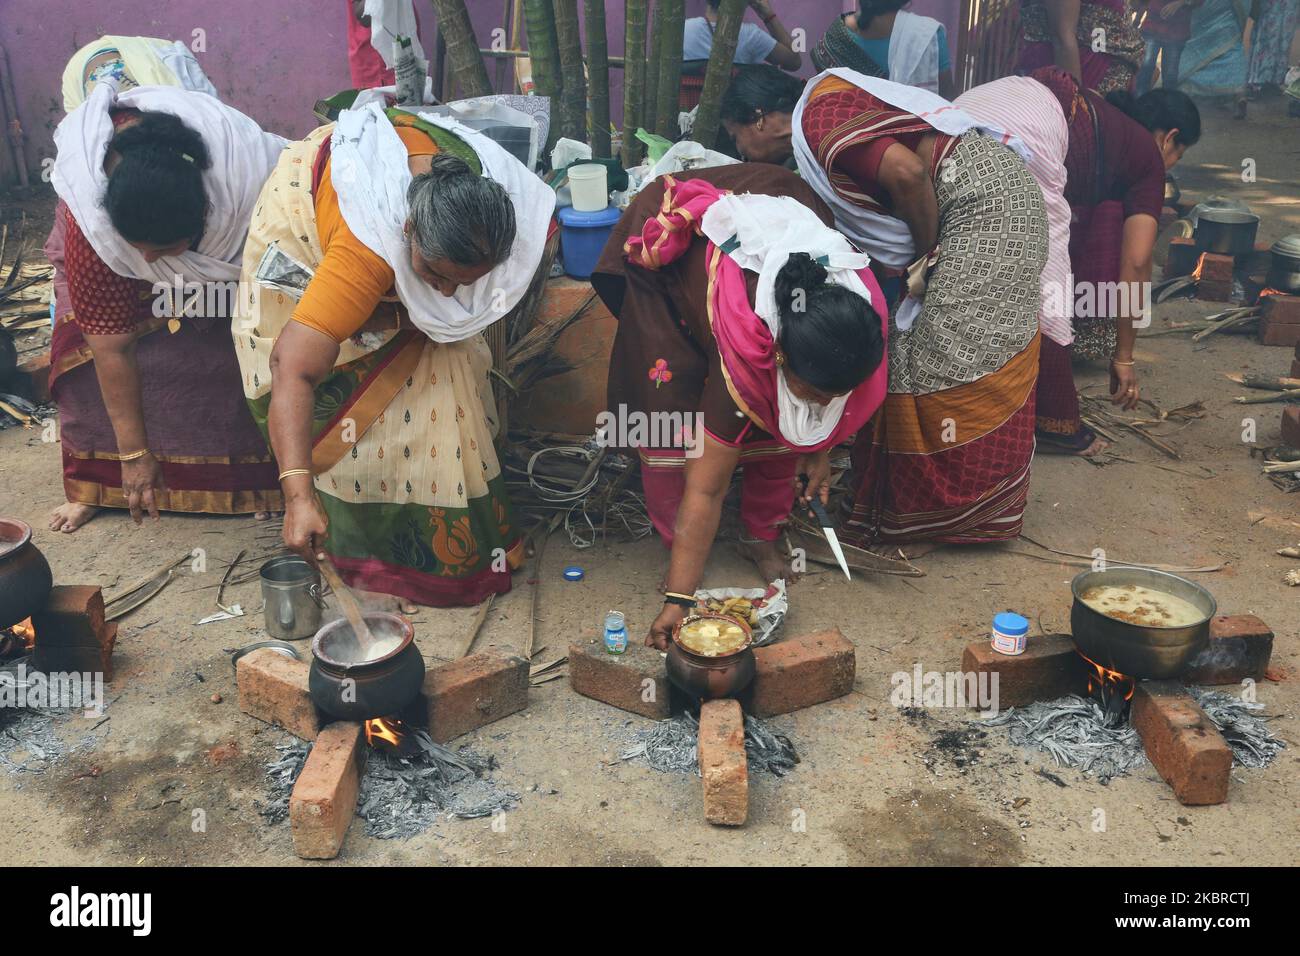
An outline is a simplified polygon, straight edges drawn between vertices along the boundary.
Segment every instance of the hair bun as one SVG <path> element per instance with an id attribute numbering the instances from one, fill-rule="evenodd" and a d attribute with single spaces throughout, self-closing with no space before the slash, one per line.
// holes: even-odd
<path id="1" fill-rule="evenodd" d="M 111 140 L 110 149 L 122 156 L 132 153 L 142 153 L 164 161 L 173 158 L 192 165 L 199 171 L 207 170 L 211 164 L 209 152 L 200 134 L 173 114 L 150 111 L 144 111 L 136 122 L 125 126 L 115 133 Z"/>
<path id="2" fill-rule="evenodd" d="M 473 170 L 466 161 L 453 154 L 445 152 L 440 152 L 431 157 L 429 171 L 425 174 L 435 181 L 442 181 L 466 175 L 475 176 Z"/>
<path id="3" fill-rule="evenodd" d="M 774 292 L 778 308 L 783 318 L 787 318 L 792 313 L 805 311 L 808 298 L 826 283 L 827 270 L 806 253 L 792 253 L 775 278 Z M 796 303 L 796 296 L 802 294 L 800 301 Z"/>

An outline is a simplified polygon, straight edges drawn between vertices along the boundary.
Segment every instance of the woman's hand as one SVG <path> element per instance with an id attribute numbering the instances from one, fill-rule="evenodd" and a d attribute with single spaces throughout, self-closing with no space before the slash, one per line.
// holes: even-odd
<path id="1" fill-rule="evenodd" d="M 674 628 L 687 615 L 687 609 L 680 605 L 672 603 L 665 603 L 662 609 L 653 622 L 645 640 L 645 645 L 663 651 L 668 648 Z"/>
<path id="2" fill-rule="evenodd" d="M 316 556 L 320 541 L 327 529 L 327 520 L 314 493 L 306 495 L 291 497 L 286 502 L 282 535 L 285 546 L 306 559 L 314 567 L 317 560 Z"/>
<path id="3" fill-rule="evenodd" d="M 1112 402 L 1129 411 L 1136 409 L 1140 396 L 1140 389 L 1134 364 L 1122 364 L 1112 359 L 1110 366 L 1110 393 Z"/>
<path id="4" fill-rule="evenodd" d="M 796 487 L 800 489 L 798 495 L 800 505 L 807 506 L 814 495 L 825 505 L 829 502 L 830 479 L 831 465 L 828 451 L 824 450 L 800 456 L 796 469 Z M 806 486 L 803 479 L 806 474 L 807 478 Z"/>
<path id="5" fill-rule="evenodd" d="M 146 511 L 155 521 L 160 519 L 157 501 L 157 496 L 164 488 L 160 464 L 151 453 L 146 453 L 143 457 L 121 462 L 122 488 L 123 494 L 127 501 L 131 517 L 137 525 L 142 523 L 143 515 Z"/>

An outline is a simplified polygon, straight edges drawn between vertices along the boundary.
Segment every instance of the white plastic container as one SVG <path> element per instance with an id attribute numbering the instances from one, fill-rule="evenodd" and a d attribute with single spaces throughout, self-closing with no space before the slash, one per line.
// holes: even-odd
<path id="1" fill-rule="evenodd" d="M 1020 615 L 1013 612 L 1004 612 L 995 615 L 993 622 L 991 645 L 996 652 L 1010 656 L 1015 656 L 1024 653 L 1027 641 L 1028 621 Z"/>
<path id="2" fill-rule="evenodd" d="M 581 212 L 600 212 L 608 207 L 608 191 L 607 170 L 604 165 L 596 163 L 583 163 L 571 166 L 568 170 L 569 186 L 573 208 Z"/>

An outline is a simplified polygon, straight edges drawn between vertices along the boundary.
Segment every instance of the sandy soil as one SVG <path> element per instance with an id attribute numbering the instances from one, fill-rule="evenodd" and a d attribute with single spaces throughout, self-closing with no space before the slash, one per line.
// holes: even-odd
<path id="1" fill-rule="evenodd" d="M 1105 548 L 1110 559 L 1225 567 L 1199 578 L 1213 590 L 1224 613 L 1258 613 L 1277 631 L 1272 681 L 1258 691 L 1290 749 L 1267 770 L 1234 772 L 1229 803 L 1212 808 L 1183 808 L 1151 767 L 1104 786 L 1071 770 L 1056 770 L 1064 788 L 1035 773 L 1051 763 L 1012 748 L 998 729 L 975 742 L 975 762 L 960 768 L 934 742 L 939 732 L 965 727 L 966 715 L 947 709 L 909 718 L 889 705 L 890 675 L 920 662 L 927 670 L 956 670 L 964 643 L 984 636 L 994 611 L 1017 608 L 1046 633 L 1068 629 L 1070 565 L 1023 556 L 1029 546 L 939 551 L 921 561 L 928 576 L 914 580 L 815 573 L 793 587 L 789 634 L 836 625 L 858 646 L 857 682 L 849 697 L 773 721 L 795 741 L 803 761 L 787 779 L 753 778 L 749 824 L 738 830 L 713 829 L 702 820 L 699 781 L 615 761 L 618 751 L 643 720 L 577 696 L 562 679 L 534 689 L 528 709 L 464 739 L 500 760 L 499 779 L 525 795 L 498 833 L 485 821 L 446 821 L 409 843 L 370 840 L 354 825 L 339 864 L 989 864 L 1273 865 L 1296 862 L 1300 691 L 1300 592 L 1280 583 L 1289 562 L 1273 552 L 1300 539 L 1300 497 L 1285 496 L 1260 476 L 1241 440 L 1243 414 L 1223 373 L 1247 369 L 1285 374 L 1290 351 L 1262 348 L 1246 337 L 1217 336 L 1195 346 L 1183 335 L 1141 342 L 1138 357 L 1146 394 L 1166 409 L 1202 399 L 1210 413 L 1171 437 L 1183 459 L 1172 463 L 1133 438 L 1115 450 L 1132 461 L 1099 466 L 1054 456 L 1036 460 L 1025 533 L 1073 553 Z M 34 775 L 0 773 L 0 804 L 10 829 L 0 853 L 3 864 L 295 864 L 287 825 L 266 826 L 252 805 L 263 794 L 263 767 L 284 735 L 239 712 L 227 651 L 262 635 L 256 583 L 234 589 L 251 616 L 196 628 L 194 622 L 213 611 L 218 570 L 181 579 L 122 623 L 108 720 L 95 731 L 99 744 Z M 61 583 L 98 582 L 109 592 L 172 557 L 204 547 L 214 568 L 243 548 L 264 549 L 254 520 L 171 516 L 137 529 L 121 514 L 102 515 L 74 536 L 45 531 L 45 514 L 62 500 L 58 448 L 19 428 L 0 432 L 0 512 L 29 520 Z M 1296 126 L 1272 100 L 1241 125 L 1208 107 L 1206 136 L 1180 172 L 1186 196 L 1230 191 L 1264 214 L 1263 240 L 1300 229 Z M 637 631 L 649 624 L 663 551 L 655 540 L 579 553 L 557 535 L 545 554 L 536 633 L 542 661 L 563 653 L 570 639 L 595 635 L 604 608 L 621 607 Z M 518 650 L 527 638 L 529 571 L 490 614 L 476 649 Z M 425 657 L 450 654 L 461 638 L 473 611 L 422 611 L 415 622 Z M 707 584 L 759 583 L 729 544 L 719 543 Z M 1278 441 L 1279 405 L 1254 406 L 1261 446 Z M 1162 305 L 1155 322 L 1209 312 L 1206 305 Z M 1238 175 L 1245 155 L 1258 159 L 1259 181 L 1243 186 Z M 65 737 L 78 740 L 95 723 L 77 716 L 63 724 Z M 570 562 L 586 566 L 586 581 L 567 585 L 559 571 Z M 194 809 L 206 811 L 206 833 L 190 829 Z M 1103 373 L 1094 369 L 1082 381 L 1099 389 Z M 1105 831 L 1093 830 L 1096 809 L 1105 813 Z"/>

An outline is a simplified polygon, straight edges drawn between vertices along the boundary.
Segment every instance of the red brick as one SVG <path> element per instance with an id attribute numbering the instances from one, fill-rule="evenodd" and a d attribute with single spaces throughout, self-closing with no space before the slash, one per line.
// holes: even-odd
<path id="1" fill-rule="evenodd" d="M 1261 312 L 1257 330 L 1257 336 L 1260 343 L 1266 345 L 1291 347 L 1300 350 L 1300 296 L 1283 294 L 1273 294 L 1260 300 Z"/>
<path id="2" fill-rule="evenodd" d="M 701 705 L 698 744 L 698 757 L 703 786 L 703 798 L 706 821 L 714 824 L 736 826 L 744 824 L 747 818 L 748 792 L 747 760 L 744 743 L 744 719 L 740 704 L 732 698 L 706 701 Z"/>
<path id="3" fill-rule="evenodd" d="M 1263 621 L 1254 615 L 1219 615 L 1210 621 L 1210 644 L 1190 662 L 1180 677 L 1185 683 L 1208 685 L 1239 683 L 1246 678 L 1262 681 L 1269 664 L 1274 638 L 1273 633 Z"/>
<path id="4" fill-rule="evenodd" d="M 1201 267 L 1200 280 L 1215 283 L 1227 283 L 1231 285 L 1236 260 L 1231 256 L 1206 252 L 1201 259 Z"/>
<path id="5" fill-rule="evenodd" d="M 1300 406 L 1291 406 L 1284 409 L 1282 415 L 1281 431 L 1283 443 L 1294 448 L 1300 448 Z"/>
<path id="6" fill-rule="evenodd" d="M 994 650 L 988 640 L 975 641 L 964 649 L 961 666 L 964 673 L 986 673 L 998 675 L 996 702 L 999 708 L 1021 706 L 1041 700 L 1051 700 L 1073 693 L 1086 694 L 1087 666 L 1069 635 L 1054 634 L 1029 637 L 1024 653 L 1016 656 L 1003 655 Z"/>
<path id="7" fill-rule="evenodd" d="M 1278 294 L 1265 297 L 1261 301 L 1260 317 L 1257 329 L 1258 341 L 1263 345 L 1300 348 L 1300 296 Z"/>
<path id="8" fill-rule="evenodd" d="M 47 404 L 52 401 L 49 388 L 50 366 L 50 353 L 46 351 L 24 361 L 18 367 L 17 372 L 20 391 L 27 397 L 40 404 Z"/>
<path id="9" fill-rule="evenodd" d="M 1164 276 L 1168 278 L 1189 275 L 1195 268 L 1199 256 L 1194 240 L 1190 238 L 1176 237 L 1170 240 L 1167 260 Z"/>
<path id="10" fill-rule="evenodd" d="M 316 739 L 323 723 L 308 690 L 309 666 L 307 662 L 289 658 L 270 648 L 262 648 L 240 658 L 235 666 L 240 709 L 251 716 L 280 726 L 290 733 L 307 740 Z"/>
<path id="11" fill-rule="evenodd" d="M 777 642 L 754 650 L 756 669 L 755 677 L 745 696 L 745 710 L 753 716 L 763 718 L 787 713 L 846 695 L 852 690 L 856 669 L 855 647 L 836 627 L 831 629 Z"/>
<path id="12" fill-rule="evenodd" d="M 37 645 L 44 644 L 48 647 L 64 646 L 98 647 L 105 636 L 105 607 L 100 587 L 91 585 L 54 585 L 43 609 L 32 616 Z"/>
<path id="13" fill-rule="evenodd" d="M 426 674 L 422 689 L 428 716 L 428 731 L 435 741 L 443 743 L 521 710 L 528 705 L 529 663 L 521 657 L 481 653 L 430 669 Z"/>
<path id="14" fill-rule="evenodd" d="M 1199 300 L 1213 302 L 1229 302 L 1232 292 L 1232 282 L 1202 278 L 1197 285 L 1196 296 Z"/>
<path id="15" fill-rule="evenodd" d="M 363 729 L 361 723 L 340 721 L 328 725 L 321 730 L 296 781 L 291 795 L 289 816 L 295 853 L 303 859 L 331 859 L 338 855 L 356 810 L 361 770 L 363 762 Z"/>
<path id="16" fill-rule="evenodd" d="M 1170 785 L 1179 801 L 1186 805 L 1205 805 L 1222 803 L 1227 799 L 1232 759 L 1231 749 L 1218 730 L 1180 683 L 1172 681 L 1148 681 L 1138 683 L 1131 705 L 1132 722 L 1143 741 L 1147 755 L 1160 774 Z"/>
<path id="17" fill-rule="evenodd" d="M 103 625 L 100 642 L 93 646 L 49 644 L 42 639 L 38 630 L 32 665 L 34 670 L 44 673 L 101 673 L 105 682 L 113 682 L 112 656 L 118 631 L 118 623 L 110 622 Z"/>
<path id="18" fill-rule="evenodd" d="M 568 652 L 569 684 L 575 692 L 617 708 L 656 720 L 669 718 L 671 711 L 671 689 L 667 678 L 665 660 L 661 653 L 636 641 L 630 641 L 626 651 L 620 655 L 609 654 L 601 643 L 571 643 Z"/>

